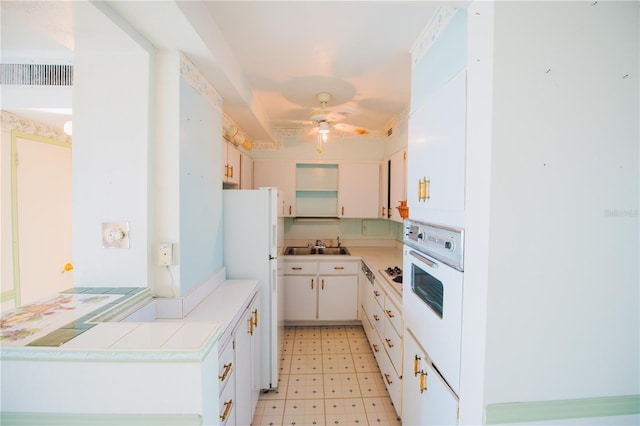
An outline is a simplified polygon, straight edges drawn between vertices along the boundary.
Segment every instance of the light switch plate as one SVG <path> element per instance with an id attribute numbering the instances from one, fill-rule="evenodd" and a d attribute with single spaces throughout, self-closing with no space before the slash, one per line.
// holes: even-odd
<path id="1" fill-rule="evenodd" d="M 102 248 L 130 248 L 129 229 L 129 222 L 122 221 L 120 222 L 106 222 L 102 223 Z"/>

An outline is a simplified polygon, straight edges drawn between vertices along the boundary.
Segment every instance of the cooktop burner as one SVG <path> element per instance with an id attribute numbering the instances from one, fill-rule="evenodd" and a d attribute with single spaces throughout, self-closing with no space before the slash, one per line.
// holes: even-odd
<path id="1" fill-rule="evenodd" d="M 387 275 L 391 277 L 393 281 L 398 283 L 402 283 L 402 270 L 399 266 L 395 266 L 393 267 L 389 267 L 384 271 Z"/>

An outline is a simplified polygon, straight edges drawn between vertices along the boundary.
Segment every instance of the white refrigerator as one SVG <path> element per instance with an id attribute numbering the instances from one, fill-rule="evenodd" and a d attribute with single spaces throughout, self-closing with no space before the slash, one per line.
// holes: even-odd
<path id="1" fill-rule="evenodd" d="M 256 190 L 223 190 L 223 207 L 224 263 L 227 279 L 259 279 L 260 293 L 259 330 L 261 339 L 260 344 L 262 351 L 260 389 L 275 389 L 278 384 L 279 363 L 282 355 L 282 341 L 284 334 L 284 296 L 282 274 L 282 264 L 278 257 L 284 238 L 283 218 L 277 218 L 277 188 L 264 188 Z"/>

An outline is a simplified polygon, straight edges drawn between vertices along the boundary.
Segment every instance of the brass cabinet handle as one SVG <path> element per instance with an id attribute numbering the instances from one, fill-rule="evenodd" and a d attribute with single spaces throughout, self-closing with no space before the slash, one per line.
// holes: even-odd
<path id="1" fill-rule="evenodd" d="M 253 322 L 254 326 L 258 327 L 258 310 L 256 309 L 254 309 L 253 313 L 252 311 L 253 317 Z"/>
<path id="2" fill-rule="evenodd" d="M 293 206 L 289 205 L 289 215 L 293 214 L 292 213 L 292 207 Z"/>
<path id="3" fill-rule="evenodd" d="M 342 206 L 341 211 L 342 216 L 344 216 L 344 206 Z"/>
<path id="4" fill-rule="evenodd" d="M 229 167 L 228 164 L 225 164 L 224 169 L 224 176 L 226 177 L 230 176 L 228 175 L 228 171 Z"/>
<path id="5" fill-rule="evenodd" d="M 233 404 L 232 400 L 231 399 L 228 401 L 224 402 L 225 408 L 224 413 L 218 417 L 220 417 L 220 420 L 224 421 L 228 416 L 230 411 Z"/>
<path id="6" fill-rule="evenodd" d="M 218 376 L 220 381 L 224 381 L 227 377 L 232 367 L 232 363 L 229 363 L 224 365 L 225 370 L 224 371 L 222 374 L 223 375 Z"/>
<path id="7" fill-rule="evenodd" d="M 390 318 L 393 318 L 394 316 L 391 310 L 385 310 L 386 315 Z"/>
<path id="8" fill-rule="evenodd" d="M 379 321 L 379 319 L 378 315 L 375 315 L 374 313 L 373 317 L 375 321 Z"/>
<path id="9" fill-rule="evenodd" d="M 315 288 L 314 287 L 314 279 L 311 279 L 311 289 Z"/>
<path id="10" fill-rule="evenodd" d="M 301 267 L 294 267 L 290 268 L 293 270 L 297 270 L 298 271 L 304 269 Z"/>
<path id="11" fill-rule="evenodd" d="M 232 166 L 230 166 L 230 177 L 233 178 L 233 173 L 234 175 L 233 171 L 234 167 Z"/>
<path id="12" fill-rule="evenodd" d="M 253 335 L 254 325 L 253 321 L 253 317 L 251 317 L 247 319 L 247 320 L 249 324 L 248 334 Z"/>
<path id="13" fill-rule="evenodd" d="M 429 190 L 430 180 L 428 180 L 425 176 L 424 178 L 419 180 L 418 185 L 418 201 L 422 201 L 423 202 L 429 199 L 430 199 Z"/>
<path id="14" fill-rule="evenodd" d="M 334 270 L 344 270 L 345 268 L 341 266 L 336 266 L 335 265 Z"/>
<path id="15" fill-rule="evenodd" d="M 426 382 L 426 378 L 428 373 L 421 371 L 420 374 L 420 384 L 419 382 L 420 392 L 422 393 L 426 390 L 427 390 Z"/>
<path id="16" fill-rule="evenodd" d="M 324 290 L 324 287 L 325 281 L 326 280 L 322 279 L 321 284 L 321 289 Z"/>
<path id="17" fill-rule="evenodd" d="M 374 344 L 372 344 L 372 345 L 374 352 L 379 352 L 378 345 Z"/>
<path id="18" fill-rule="evenodd" d="M 418 375 L 419 371 L 419 365 L 421 358 L 417 355 L 415 355 L 414 362 L 414 377 Z"/>
<path id="19" fill-rule="evenodd" d="M 380 295 L 380 293 L 376 290 L 373 291 L 375 297 L 381 296 Z"/>
<path id="20" fill-rule="evenodd" d="M 384 376 L 386 381 L 388 385 L 391 385 L 392 384 L 392 380 L 391 382 L 389 374 L 385 373 Z"/>
<path id="21" fill-rule="evenodd" d="M 393 346 L 393 344 L 392 344 L 390 339 L 386 338 L 385 339 L 385 340 L 389 348 L 392 348 Z"/>
<path id="22" fill-rule="evenodd" d="M 386 209 L 383 205 L 382 210 L 382 217 L 385 217 L 385 211 Z"/>

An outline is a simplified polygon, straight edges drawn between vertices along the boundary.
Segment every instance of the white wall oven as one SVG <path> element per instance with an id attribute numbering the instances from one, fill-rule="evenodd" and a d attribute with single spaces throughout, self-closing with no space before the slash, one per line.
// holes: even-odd
<path id="1" fill-rule="evenodd" d="M 405 326 L 415 337 L 420 345 L 424 348 L 432 362 L 434 371 L 439 374 L 455 394 L 459 396 L 462 317 L 463 281 L 463 253 L 464 233 L 462 229 L 447 227 L 411 220 L 406 220 L 405 225 L 403 279 L 403 303 Z"/>

